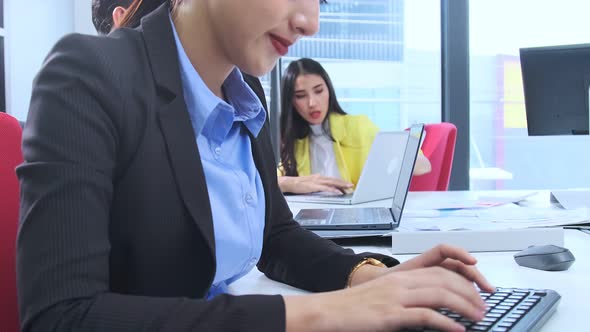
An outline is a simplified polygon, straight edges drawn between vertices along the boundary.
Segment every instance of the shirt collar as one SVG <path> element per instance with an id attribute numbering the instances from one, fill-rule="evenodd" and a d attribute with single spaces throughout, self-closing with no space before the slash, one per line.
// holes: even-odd
<path id="1" fill-rule="evenodd" d="M 266 113 L 260 101 L 249 85 L 245 82 L 241 73 L 237 68 L 234 68 L 223 84 L 223 88 L 229 103 L 229 104 L 214 94 L 205 84 L 199 74 L 192 65 L 183 47 L 171 17 L 170 18 L 171 24 L 177 48 L 184 96 L 195 133 L 199 135 L 202 131 L 208 119 L 216 108 L 220 110 L 230 108 L 233 112 L 233 121 L 241 121 L 251 133 L 256 138 L 264 124 L 266 117 Z"/>
<path id="2" fill-rule="evenodd" d="M 315 125 L 310 125 L 311 133 L 314 136 L 321 136 L 325 135 L 324 131 L 323 126 L 322 124 L 317 124 Z"/>

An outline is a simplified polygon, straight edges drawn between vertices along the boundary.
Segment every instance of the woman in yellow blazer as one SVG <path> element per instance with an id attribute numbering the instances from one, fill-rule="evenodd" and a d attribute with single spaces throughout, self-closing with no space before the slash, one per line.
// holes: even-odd
<path id="1" fill-rule="evenodd" d="M 280 121 L 281 127 L 281 149 L 279 173 L 279 185 L 283 192 L 302 193 L 320 191 L 342 192 L 350 189 L 357 184 L 371 146 L 379 128 L 364 115 L 348 115 L 338 103 L 332 83 L 326 71 L 318 62 L 308 58 L 303 58 L 296 61 L 291 62 L 286 71 L 282 84 L 282 109 Z M 418 175 L 430 172 L 430 162 L 420 153 L 414 174 Z"/>

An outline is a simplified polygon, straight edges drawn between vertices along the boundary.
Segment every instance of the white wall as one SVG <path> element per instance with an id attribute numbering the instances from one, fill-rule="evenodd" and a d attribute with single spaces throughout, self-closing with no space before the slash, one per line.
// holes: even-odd
<path id="1" fill-rule="evenodd" d="M 92 23 L 91 0 L 74 0 L 74 31 L 79 33 L 96 35 L 96 32 L 94 26 Z"/>
<path id="2" fill-rule="evenodd" d="M 34 0 L 30 1 L 16 0 L 5 0 L 6 60 L 6 79 L 7 111 L 20 120 L 25 120 L 29 105 L 33 80 L 40 68 L 46 56 L 58 39 L 67 34 L 76 31 L 93 33 L 91 28 L 90 0 Z M 88 24 L 84 24 L 83 20 L 87 20 Z"/>

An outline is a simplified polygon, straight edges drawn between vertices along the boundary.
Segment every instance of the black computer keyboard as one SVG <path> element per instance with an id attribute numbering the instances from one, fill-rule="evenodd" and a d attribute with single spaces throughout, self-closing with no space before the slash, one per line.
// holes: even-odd
<path id="1" fill-rule="evenodd" d="M 518 289 L 520 288 L 497 288 L 495 293 L 489 293 L 481 292 L 482 299 L 486 302 L 489 308 L 483 320 L 477 322 L 464 318 L 460 315 L 445 308 L 438 310 L 443 314 L 457 321 L 466 327 L 466 331 L 515 332 L 521 332 L 538 331 L 555 310 L 561 297 L 558 293 L 552 290 Z M 436 331 L 438 330 L 427 328 L 420 328 L 416 329 L 409 329 L 404 331 Z"/>

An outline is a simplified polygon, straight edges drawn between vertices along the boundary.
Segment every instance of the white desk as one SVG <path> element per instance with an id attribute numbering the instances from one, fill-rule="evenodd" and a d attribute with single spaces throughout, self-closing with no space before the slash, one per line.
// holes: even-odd
<path id="1" fill-rule="evenodd" d="M 542 331 L 583 331 L 587 326 L 588 314 L 588 304 L 590 297 L 590 235 L 576 230 L 565 230 L 565 246 L 576 256 L 576 261 L 569 270 L 558 272 L 541 271 L 518 266 L 514 261 L 512 252 L 474 253 L 479 262 L 478 267 L 494 286 L 513 287 L 547 288 L 556 290 L 562 297 L 556 313 L 544 326 Z M 307 292 L 271 280 L 267 278 L 256 269 L 243 278 L 230 286 L 230 292 L 237 295 L 250 294 L 281 294 L 285 295 L 302 294 Z M 434 200 L 447 199 L 451 200 L 476 198 L 481 193 L 467 192 L 425 193 L 417 193 L 411 192 L 406 205 L 416 208 L 427 206 Z M 384 254 L 391 255 L 391 248 L 382 244 L 377 246 L 350 246 L 357 252 L 369 251 Z M 549 205 L 549 192 L 543 192 L 529 199 L 529 204 L 540 205 Z M 414 257 L 414 255 L 396 255 L 397 260 L 404 261 Z M 366 206 L 382 206 L 383 203 L 366 203 Z M 292 204 L 292 209 L 300 209 L 303 204 Z M 501 192 L 486 192 L 485 195 L 492 194 L 501 194 Z M 506 193 L 514 195 L 515 191 Z"/>

